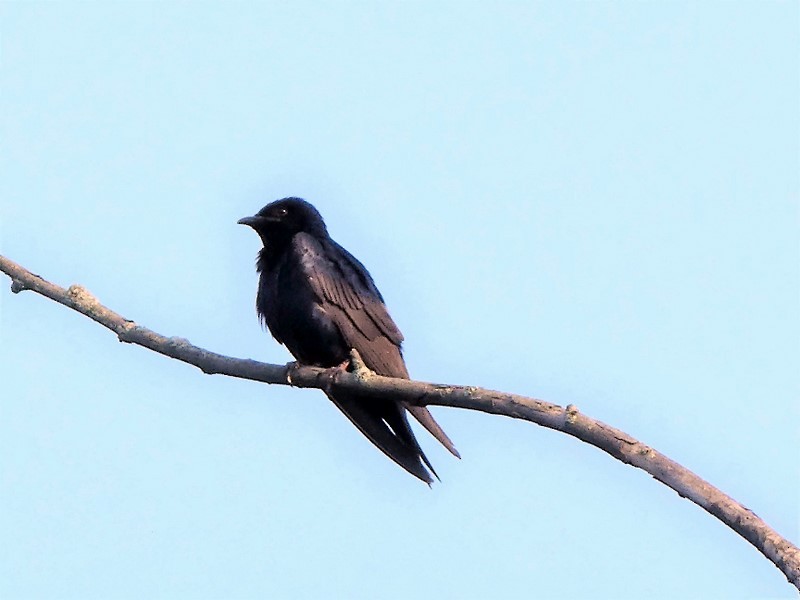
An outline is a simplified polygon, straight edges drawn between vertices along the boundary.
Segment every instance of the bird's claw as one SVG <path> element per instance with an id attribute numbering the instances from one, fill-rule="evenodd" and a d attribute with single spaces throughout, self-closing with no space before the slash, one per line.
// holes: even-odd
<path id="1" fill-rule="evenodd" d="M 366 365 L 359 353 L 354 347 L 350 352 L 350 363 L 352 366 L 352 370 L 357 379 L 364 380 L 370 377 L 373 373 Z"/>
<path id="2" fill-rule="evenodd" d="M 341 373 L 346 372 L 351 360 L 348 357 L 348 359 L 339 364 L 321 371 L 317 376 L 317 381 L 326 377 L 327 381 L 324 388 L 327 390 L 334 384 L 337 378 Z"/>
<path id="3" fill-rule="evenodd" d="M 297 372 L 301 366 L 298 361 L 291 361 L 285 365 L 286 371 L 286 379 L 289 385 L 293 385 L 293 377 Z"/>

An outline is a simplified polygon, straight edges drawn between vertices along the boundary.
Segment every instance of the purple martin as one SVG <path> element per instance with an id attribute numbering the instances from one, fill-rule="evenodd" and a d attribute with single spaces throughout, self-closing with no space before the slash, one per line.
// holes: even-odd
<path id="1" fill-rule="evenodd" d="M 277 341 L 285 346 L 300 364 L 331 368 L 347 364 L 352 349 L 357 350 L 366 366 L 379 375 L 408 379 L 409 375 L 401 352 L 403 336 L 389 314 L 382 297 L 365 267 L 346 250 L 332 239 L 320 214 L 311 204 L 299 198 L 290 197 L 270 203 L 253 216 L 237 221 L 253 228 L 262 240 L 263 246 L 258 255 L 257 270 L 260 274 L 256 303 L 257 314 Z M 370 441 L 405 470 L 429 485 L 438 476 L 422 450 L 409 425 L 407 413 L 411 413 L 425 428 L 455 456 L 459 455 L 453 444 L 426 408 L 388 399 L 369 397 L 350 392 L 327 393 L 331 400 Z"/>

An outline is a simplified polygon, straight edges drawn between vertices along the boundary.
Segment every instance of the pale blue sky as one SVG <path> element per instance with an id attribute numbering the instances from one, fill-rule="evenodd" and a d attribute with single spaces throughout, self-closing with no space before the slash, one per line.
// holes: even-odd
<path id="1" fill-rule="evenodd" d="M 411 375 L 424 380 L 479 385 L 570 404 L 653 445 L 747 505 L 785 536 L 798 543 L 800 299 L 798 209 L 800 193 L 798 7 L 797 2 L 406 2 L 217 3 L 3 2 L 0 6 L 0 110 L 2 145 L 0 252 L 59 284 L 83 283 L 110 307 L 148 327 L 230 355 L 282 363 L 291 357 L 259 327 L 254 311 L 256 235 L 235 222 L 279 196 L 300 195 L 320 208 L 334 237 L 370 268 L 407 340 L 405 352 Z M 433 409 L 464 457 L 455 461 L 423 432 L 419 438 L 444 481 L 429 490 L 377 452 L 321 394 L 211 376 L 142 349 L 121 344 L 96 324 L 37 296 L 12 296 L 6 278 L 0 288 L 0 597 L 9 599 L 494 598 L 796 598 L 780 572 L 730 529 L 645 475 L 570 437 L 520 422 L 466 411 Z"/>

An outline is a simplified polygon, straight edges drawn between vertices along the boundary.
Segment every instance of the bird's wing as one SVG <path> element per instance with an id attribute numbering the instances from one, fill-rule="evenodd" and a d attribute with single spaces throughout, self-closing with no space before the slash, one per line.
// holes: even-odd
<path id="1" fill-rule="evenodd" d="M 309 285 L 339 329 L 348 345 L 357 350 L 369 368 L 382 375 L 407 378 L 408 374 L 400 350 L 403 336 L 391 318 L 381 296 L 369 274 L 360 262 L 332 240 L 320 240 L 308 234 L 300 233 L 294 237 L 293 246 Z"/>
<path id="2" fill-rule="evenodd" d="M 327 313 L 337 326 L 349 348 L 355 348 L 368 368 L 381 375 L 402 378 L 409 377 L 400 349 L 403 336 L 389 315 L 381 295 L 368 272 L 360 262 L 343 248 L 331 240 L 319 240 L 308 234 L 302 233 L 295 236 L 293 244 L 308 283 Z M 456 457 L 460 456 L 454 445 L 425 407 L 407 405 L 406 407 L 416 419 Z M 402 461 L 373 435 L 366 431 L 355 414 L 351 414 L 342 403 L 337 402 L 342 411 L 385 452 L 410 471 L 408 461 Z M 395 433 L 404 437 L 399 431 L 408 428 L 407 421 L 389 423 Z M 418 452 L 426 464 L 430 465 L 418 446 L 410 454 Z M 416 442 L 409 428 L 410 441 Z"/>

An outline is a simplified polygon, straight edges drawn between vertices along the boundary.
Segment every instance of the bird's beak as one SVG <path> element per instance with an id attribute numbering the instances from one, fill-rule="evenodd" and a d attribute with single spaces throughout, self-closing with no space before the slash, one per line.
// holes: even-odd
<path id="1" fill-rule="evenodd" d="M 249 226 L 255 228 L 259 223 L 263 221 L 262 217 L 256 216 L 250 216 L 241 219 L 237 221 L 237 224 L 241 224 Z"/>

